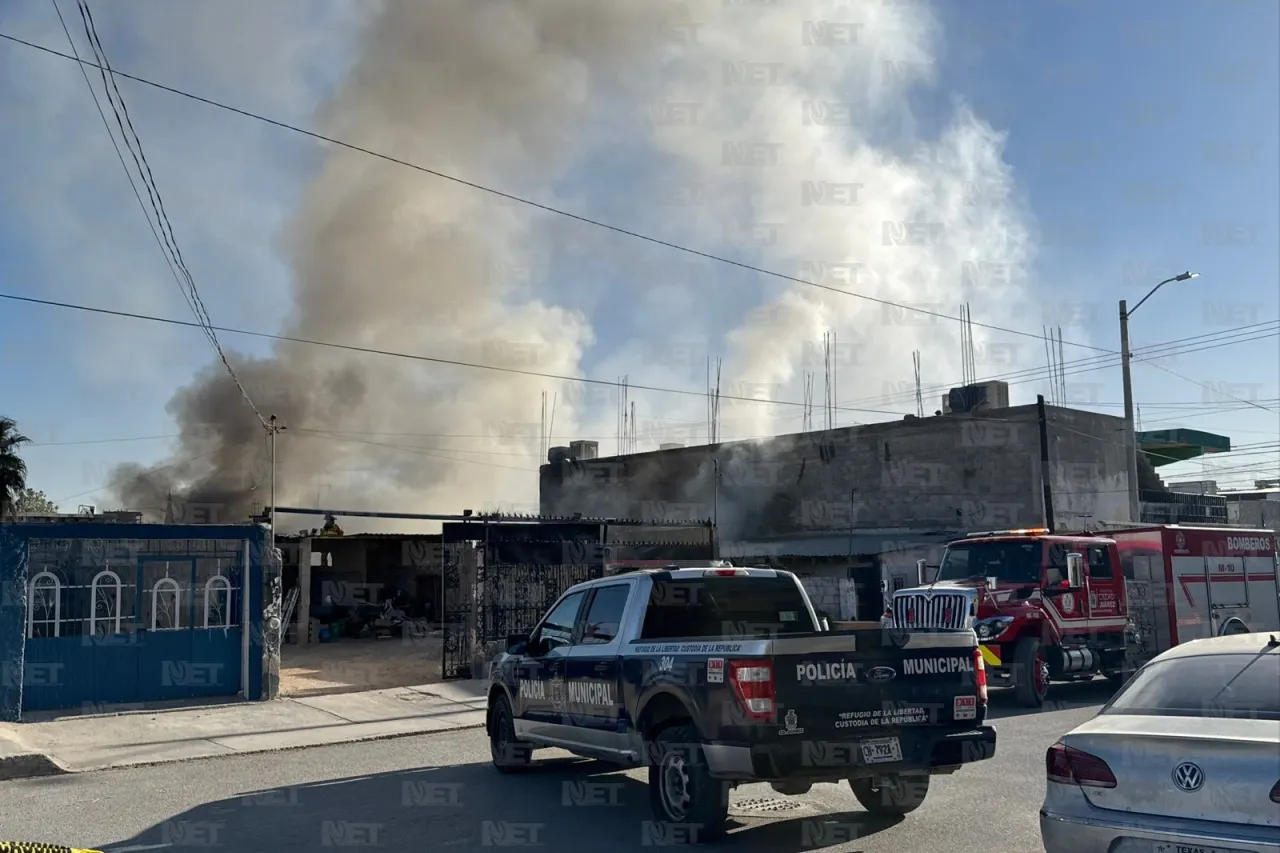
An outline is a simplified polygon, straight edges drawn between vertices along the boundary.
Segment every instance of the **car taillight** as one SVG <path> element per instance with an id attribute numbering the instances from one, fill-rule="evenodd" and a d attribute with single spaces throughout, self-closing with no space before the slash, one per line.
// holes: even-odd
<path id="1" fill-rule="evenodd" d="M 758 660 L 741 660 L 728 662 L 731 686 L 745 713 L 751 718 L 757 720 L 772 720 L 774 716 L 774 701 L 775 693 L 772 667 L 770 663 Z"/>
<path id="2" fill-rule="evenodd" d="M 1046 754 L 1046 770 L 1048 781 L 1084 787 L 1116 788 L 1117 780 L 1106 762 L 1095 756 L 1059 743 L 1050 747 Z"/>
<path id="3" fill-rule="evenodd" d="M 1270 792 L 1270 798 L 1272 802 L 1280 804 L 1280 781 L 1277 782 Z"/>
<path id="4" fill-rule="evenodd" d="M 980 648 L 974 648 L 973 655 L 976 685 L 978 692 L 979 701 L 985 705 L 988 703 L 988 693 L 987 676 L 985 668 L 985 662 Z"/>
<path id="5" fill-rule="evenodd" d="M 724 577 L 745 576 L 749 575 L 748 571 L 744 569 L 724 568 L 719 569 L 714 569 L 703 571 L 703 577 Z"/>

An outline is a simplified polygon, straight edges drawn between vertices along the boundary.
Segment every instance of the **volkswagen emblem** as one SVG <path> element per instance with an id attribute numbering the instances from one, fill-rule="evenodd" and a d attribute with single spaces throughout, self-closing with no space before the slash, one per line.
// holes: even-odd
<path id="1" fill-rule="evenodd" d="M 1187 761 L 1176 766 L 1173 772 L 1173 780 L 1176 786 L 1181 790 L 1188 793 L 1197 791 L 1202 787 L 1204 780 L 1204 773 L 1198 765 Z"/>
<path id="2" fill-rule="evenodd" d="M 868 681 L 875 682 L 886 682 L 896 677 L 896 672 L 893 668 L 885 666 L 878 666 L 869 669 L 866 676 Z"/>

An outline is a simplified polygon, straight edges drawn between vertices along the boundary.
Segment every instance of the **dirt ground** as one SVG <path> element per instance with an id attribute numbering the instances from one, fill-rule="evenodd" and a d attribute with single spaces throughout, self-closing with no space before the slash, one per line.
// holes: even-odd
<path id="1" fill-rule="evenodd" d="M 280 695 L 288 697 L 314 696 L 418 685 L 440 682 L 441 673 L 442 641 L 439 635 L 424 638 L 346 639 L 330 643 L 317 643 L 301 646 L 286 644 L 281 649 Z"/>

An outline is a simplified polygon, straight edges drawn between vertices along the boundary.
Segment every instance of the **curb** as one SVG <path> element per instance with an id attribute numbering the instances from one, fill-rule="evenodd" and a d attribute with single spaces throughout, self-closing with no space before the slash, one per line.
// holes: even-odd
<path id="1" fill-rule="evenodd" d="M 107 772 L 193 761 L 222 760 L 260 754 L 272 754 L 404 738 L 447 734 L 459 731 L 483 729 L 486 724 L 480 723 L 439 730 L 388 733 L 326 743 L 300 745 L 205 756 L 103 765 L 72 770 L 62 767 L 47 756 L 40 754 L 23 755 L 8 759 L 0 759 L 0 781 L 54 775 Z M 34 768 L 44 767 L 44 769 L 12 776 L 6 776 L 7 764 L 10 760 Z M 27 762 L 28 758 L 36 761 Z"/>
<path id="2" fill-rule="evenodd" d="M 27 753 L 16 755 L 0 757 L 0 781 L 8 781 L 28 778 L 43 777 L 67 774 L 73 772 L 61 766 L 48 756 L 40 753 Z"/>

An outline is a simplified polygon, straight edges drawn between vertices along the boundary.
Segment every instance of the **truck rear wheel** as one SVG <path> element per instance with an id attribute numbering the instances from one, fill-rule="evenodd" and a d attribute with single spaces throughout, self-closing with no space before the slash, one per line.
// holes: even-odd
<path id="1" fill-rule="evenodd" d="M 914 811 L 922 805 L 929 790 L 930 778 L 929 774 L 896 774 L 878 778 L 853 778 L 848 780 L 854 796 L 869 813 L 878 816 L 902 816 Z"/>
<path id="2" fill-rule="evenodd" d="M 648 779 L 651 807 L 666 836 L 665 843 L 696 844 L 712 841 L 722 837 L 727 832 L 729 783 L 712 778 L 701 745 L 701 736 L 693 725 L 676 725 L 663 730 L 657 736 Z"/>
<path id="3" fill-rule="evenodd" d="M 1050 681 L 1048 664 L 1041 641 L 1032 637 L 1025 637 L 1017 642 L 1015 649 L 1013 669 L 1015 697 L 1022 706 L 1032 708 L 1042 707 L 1047 696 Z"/>
<path id="4" fill-rule="evenodd" d="M 498 696 L 489 710 L 489 719 L 488 724 L 492 764 L 499 772 L 509 774 L 529 767 L 532 761 L 532 747 L 528 744 L 519 742 L 516 737 L 513 714 L 510 704 L 505 696 Z"/>

